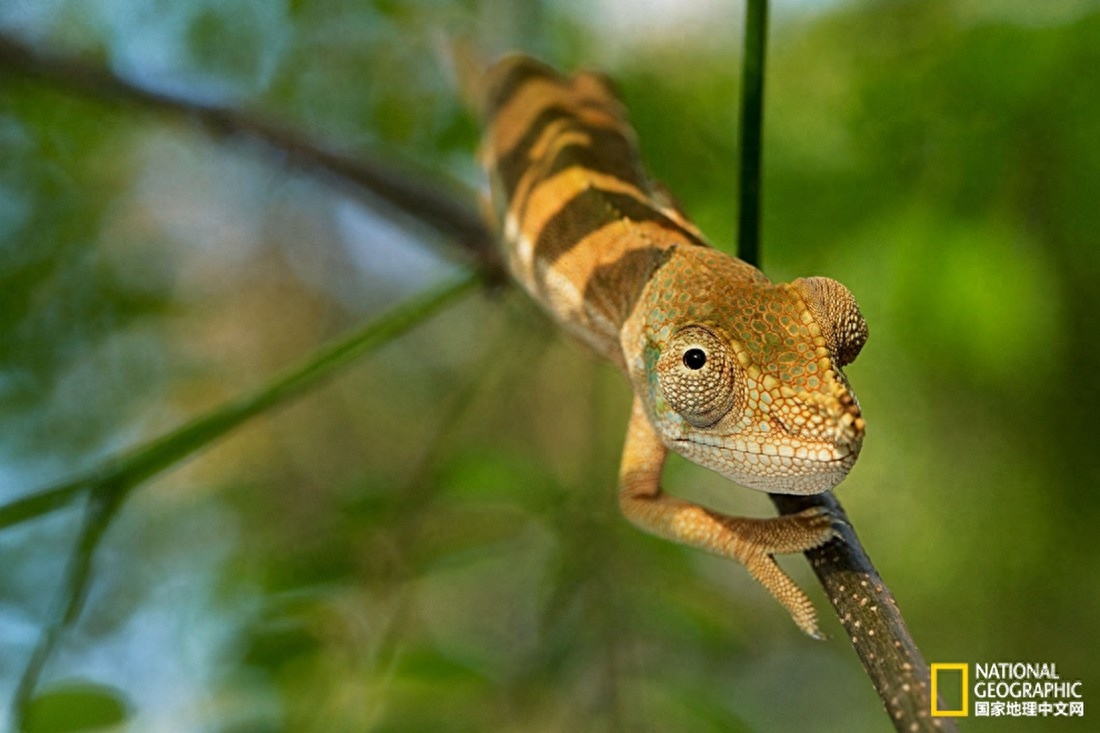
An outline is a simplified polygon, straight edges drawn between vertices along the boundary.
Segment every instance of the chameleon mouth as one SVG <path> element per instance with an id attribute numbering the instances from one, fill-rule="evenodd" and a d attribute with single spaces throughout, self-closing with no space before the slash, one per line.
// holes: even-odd
<path id="1" fill-rule="evenodd" d="M 860 444 L 817 442 L 810 446 L 801 446 L 795 447 L 783 444 L 778 445 L 741 440 L 729 441 L 719 436 L 708 436 L 702 435 L 685 438 L 675 438 L 672 442 L 686 447 L 697 446 L 715 448 L 728 452 L 765 459 L 778 459 L 778 461 L 765 460 L 764 463 L 795 463 L 803 465 L 825 465 L 842 463 L 851 460 L 859 453 Z"/>
<path id="2" fill-rule="evenodd" d="M 858 456 L 860 444 L 819 442 L 801 445 L 796 448 L 790 445 L 762 444 L 751 441 L 723 441 L 715 436 L 697 436 L 693 438 L 678 438 L 670 441 L 670 447 L 688 459 L 713 470 L 740 485 L 772 493 L 805 495 L 814 494 L 833 488 L 845 478 Z"/>

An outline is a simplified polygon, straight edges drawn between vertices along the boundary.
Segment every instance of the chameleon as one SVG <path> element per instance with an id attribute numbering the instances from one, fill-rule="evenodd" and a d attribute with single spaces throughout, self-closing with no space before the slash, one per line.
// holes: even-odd
<path id="1" fill-rule="evenodd" d="M 465 89 L 485 127 L 478 157 L 489 178 L 487 207 L 511 275 L 558 324 L 623 372 L 633 390 L 633 402 L 619 469 L 619 505 L 627 520 L 651 534 L 738 561 L 785 608 L 802 631 L 820 639 L 813 603 L 775 561 L 776 554 L 805 552 L 839 537 L 839 519 L 822 507 L 766 519 L 730 516 L 670 495 L 661 486 L 661 473 L 670 450 L 745 487 L 774 493 L 815 494 L 831 489 L 846 476 L 859 455 L 865 431 L 861 408 L 841 368 L 854 361 L 867 339 L 868 327 L 850 290 L 833 279 L 815 276 L 774 284 L 757 268 L 711 246 L 664 188 L 644 171 L 625 106 L 607 76 L 585 70 L 569 77 L 526 55 L 510 54 L 483 69 L 479 81 Z"/>

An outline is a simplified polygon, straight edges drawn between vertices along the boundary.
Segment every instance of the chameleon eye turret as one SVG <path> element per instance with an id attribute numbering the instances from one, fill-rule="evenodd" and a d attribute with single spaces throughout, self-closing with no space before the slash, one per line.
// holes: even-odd
<path id="1" fill-rule="evenodd" d="M 673 411 L 694 427 L 702 428 L 714 425 L 730 411 L 735 402 L 735 366 L 727 347 L 719 336 L 700 326 L 689 326 L 676 333 L 659 356 L 656 367 L 661 393 Z"/>
<path id="2" fill-rule="evenodd" d="M 510 55 L 492 66 L 481 79 L 467 83 L 486 125 L 482 159 L 490 179 L 491 202 L 512 276 L 568 331 L 617 366 L 632 384 L 634 401 L 620 468 L 620 505 L 627 518 L 646 531 L 737 560 L 784 605 L 805 633 L 817 635 L 814 609 L 807 598 L 774 561 L 773 554 L 800 552 L 822 545 L 837 536 L 832 517 L 821 510 L 761 519 L 727 516 L 664 493 L 659 481 L 669 449 L 750 488 L 789 493 L 818 493 L 842 481 L 857 457 L 865 428 L 857 401 L 840 369 L 858 356 L 868 332 L 853 296 L 843 285 L 827 278 L 807 278 L 776 285 L 755 267 L 713 249 L 668 194 L 645 174 L 624 107 L 604 78 L 587 72 L 567 77 L 530 58 Z"/>

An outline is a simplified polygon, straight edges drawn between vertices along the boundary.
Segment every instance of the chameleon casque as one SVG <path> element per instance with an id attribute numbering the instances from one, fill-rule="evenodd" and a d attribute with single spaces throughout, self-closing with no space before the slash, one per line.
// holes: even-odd
<path id="1" fill-rule="evenodd" d="M 728 516 L 666 494 L 659 479 L 669 449 L 746 487 L 775 493 L 812 494 L 829 490 L 845 477 L 859 454 L 866 425 L 841 368 L 855 359 L 867 338 L 867 326 L 850 291 L 833 279 L 814 277 L 776 284 L 754 267 L 707 245 L 701 233 L 642 169 L 624 106 L 604 76 L 585 72 L 568 78 L 532 58 L 512 54 L 491 65 L 470 91 L 486 128 L 480 156 L 490 179 L 491 203 L 512 276 L 567 330 L 615 364 L 627 376 L 635 396 L 620 467 L 620 504 L 625 517 L 641 528 L 664 538 L 738 560 L 789 612 L 802 631 L 819 637 L 813 604 L 773 559 L 776 553 L 796 553 L 820 546 L 837 535 L 833 516 L 820 508 L 768 519 Z"/>

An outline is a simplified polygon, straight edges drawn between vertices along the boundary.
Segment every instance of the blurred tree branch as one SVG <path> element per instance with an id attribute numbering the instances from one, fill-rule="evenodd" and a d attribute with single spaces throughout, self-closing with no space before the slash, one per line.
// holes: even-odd
<path id="1" fill-rule="evenodd" d="M 369 193 L 419 222 L 429 225 L 453 244 L 458 244 L 487 273 L 499 273 L 502 266 L 493 235 L 488 231 L 476 210 L 455 186 L 406 171 L 394 163 L 343 154 L 303 135 L 237 109 L 194 102 L 142 88 L 129 82 L 97 64 L 69 56 L 45 51 L 0 34 L 0 72 L 28 77 L 71 93 L 111 103 L 137 105 L 149 110 L 196 121 L 215 137 L 237 137 L 258 140 L 278 152 L 285 163 L 306 170 L 328 175 L 339 182 Z"/>
<path id="2" fill-rule="evenodd" d="M 441 191 L 441 185 L 386 164 L 338 154 L 307 138 L 237 110 L 189 102 L 138 87 L 91 63 L 40 51 L 0 35 L 0 73 L 13 73 L 33 78 L 73 93 L 114 102 L 125 102 L 198 122 L 216 136 L 243 136 L 261 140 L 291 164 L 349 183 L 436 230 L 475 259 L 480 268 L 491 277 L 498 277 L 502 266 L 494 245 L 494 235 L 457 191 Z M 931 701 L 928 667 L 908 631 L 893 597 L 871 562 L 849 522 L 843 538 L 806 554 L 897 731 L 957 730 L 951 718 L 930 718 Z M 82 490 L 90 489 L 119 468 L 110 461 L 102 470 L 0 508 L 0 529 L 59 507 Z M 772 496 L 779 512 L 790 513 L 814 505 L 824 505 L 847 522 L 847 516 L 831 492 L 813 497 Z M 189 450 L 160 455 L 156 470 L 138 469 L 142 462 L 133 463 L 131 487 L 210 442 L 209 436 L 197 442 L 179 441 Z M 74 563 L 67 592 L 78 611 L 82 579 L 81 568 Z M 468 280 L 431 302 L 432 311 L 472 284 Z M 239 414 L 242 420 L 273 405 L 245 409 Z M 211 414 L 180 430 L 184 433 L 217 416 Z M 741 237 L 757 238 L 751 220 Z M 312 379 L 296 388 L 300 392 L 312 386 Z M 218 427 L 219 435 L 240 422 Z M 418 321 L 403 320 L 401 331 Z M 757 181 L 754 202 L 751 207 L 759 207 Z M 91 535 L 86 525 L 81 545 Z M 762 105 L 762 85 L 756 103 Z M 61 624 L 70 613 L 66 605 Z"/>

